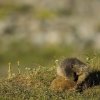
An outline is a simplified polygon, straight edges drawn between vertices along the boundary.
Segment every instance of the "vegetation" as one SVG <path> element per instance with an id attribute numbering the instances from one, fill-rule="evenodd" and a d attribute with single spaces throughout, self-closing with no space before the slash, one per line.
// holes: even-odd
<path id="1" fill-rule="evenodd" d="M 89 88 L 85 90 L 81 93 L 67 90 L 62 92 L 57 92 L 50 90 L 50 86 L 52 82 L 56 76 L 56 70 L 55 61 L 56 59 L 60 61 L 65 57 L 71 57 L 69 56 L 77 57 L 87 63 L 92 71 L 100 71 L 100 51 L 94 50 L 95 45 L 100 49 L 98 41 L 99 36 L 100 28 L 99 14 L 97 9 L 99 8 L 99 0 L 93 1 L 88 1 L 80 0 L 80 2 L 72 0 L 68 3 L 69 7 L 66 6 L 67 2 L 66 2 L 61 6 L 58 4 L 62 4 L 65 0 L 60 1 L 54 0 L 50 1 L 50 6 L 42 5 L 46 1 L 49 5 L 49 0 L 43 0 L 41 3 L 40 0 L 35 0 L 33 1 L 37 1 L 32 4 L 33 5 L 25 3 L 20 3 L 20 1 L 23 2 L 27 1 L 31 2 L 32 0 L 18 0 L 19 3 L 15 3 L 13 0 L 4 0 L 4 2 L 0 2 L 0 28 L 1 26 L 0 33 L 0 100 L 68 100 L 99 100 L 100 98 L 99 93 L 100 95 L 100 86 L 96 86 Z M 60 44 L 52 44 L 46 43 L 42 44 L 36 44 L 30 41 L 35 39 L 35 35 L 39 33 L 41 37 L 45 35 L 47 31 L 49 35 L 53 32 L 58 32 L 61 39 L 62 37 Z M 67 45 L 67 40 L 72 43 Z M 86 33 L 89 34 L 89 38 L 87 37 Z M 85 33 L 86 36 L 84 38 L 84 31 Z M 34 36 L 30 39 L 31 35 Z M 95 33 L 92 36 L 91 33 Z M 29 36 L 30 32 L 32 34 Z M 67 37 L 67 32 L 69 36 Z M 20 40 L 20 35 L 22 37 Z"/>
<path id="2" fill-rule="evenodd" d="M 7 75 L 8 73 L 8 76 L 0 80 L 0 100 L 38 100 L 50 100 L 48 99 L 57 100 L 67 100 L 65 99 L 72 100 L 87 100 L 85 99 L 92 100 L 99 100 L 100 86 L 98 86 L 92 87 L 84 91 L 82 92 L 84 93 L 72 92 L 67 90 L 62 92 L 56 92 L 51 90 L 50 87 L 51 83 L 56 76 L 56 67 L 54 63 L 54 59 L 55 58 L 51 57 L 49 58 L 50 54 L 51 56 L 56 55 L 56 58 L 61 57 L 61 56 L 64 52 L 60 50 L 56 47 L 56 49 L 52 48 L 44 49 L 42 48 L 40 53 L 40 49 L 35 49 L 37 50 L 32 53 L 30 50 L 30 49 L 24 49 L 27 51 L 23 52 L 12 52 L 15 53 L 17 56 L 19 53 L 19 60 L 23 59 L 22 60 L 27 63 L 28 58 L 29 59 L 27 67 L 20 64 L 20 61 L 17 62 L 17 65 L 14 65 L 11 63 L 9 63 L 8 67 L 5 69 L 9 69 Z M 88 55 L 85 55 L 88 57 L 83 57 L 91 67 L 92 70 L 100 70 L 99 66 L 100 64 L 99 60 L 100 60 L 99 56 L 95 54 L 95 57 L 92 52 Z M 39 60 L 38 64 L 28 65 L 32 61 L 29 61 L 35 57 L 33 56 L 37 57 L 37 61 Z M 7 58 L 8 57 L 6 56 L 11 54 L 10 50 L 8 54 L 7 52 L 3 57 Z M 39 63 L 43 63 L 44 62 L 45 63 L 43 66 L 39 65 Z M 70 54 L 71 51 L 69 49 L 70 52 L 66 52 L 69 54 Z M 13 46 L 11 50 L 13 51 Z M 14 62 L 14 60 L 10 60 L 13 62 Z M 16 46 L 18 49 L 17 45 L 16 43 Z M 29 51 L 31 53 L 29 55 Z M 69 56 L 67 54 L 65 55 Z M 16 71 L 14 70 L 17 69 Z M 13 56 L 12 58 L 14 58 Z M 48 61 L 47 59 L 48 57 Z M 53 58 L 53 60 L 51 59 Z M 14 67 L 16 66 L 16 68 Z M 37 52 L 39 53 L 36 53 Z M 21 57 L 23 58 L 20 58 Z"/>

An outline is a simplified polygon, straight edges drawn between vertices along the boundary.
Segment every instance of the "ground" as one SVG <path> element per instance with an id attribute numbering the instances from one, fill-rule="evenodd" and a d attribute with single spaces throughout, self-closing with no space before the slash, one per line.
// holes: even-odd
<path id="1" fill-rule="evenodd" d="M 1 79 L 0 86 L 0 100 L 51 100 L 69 100 L 99 100 L 100 98 L 100 86 L 96 86 L 89 88 L 85 90 L 81 93 L 72 91 L 64 90 L 66 91 L 57 92 L 50 89 L 50 85 L 53 80 L 56 76 L 56 66 L 47 67 L 39 66 L 38 67 L 34 67 L 34 69 L 26 68 L 24 72 L 25 73 L 17 73 L 15 74 L 13 73 L 12 77 L 8 79 L 6 78 L 2 80 Z"/>

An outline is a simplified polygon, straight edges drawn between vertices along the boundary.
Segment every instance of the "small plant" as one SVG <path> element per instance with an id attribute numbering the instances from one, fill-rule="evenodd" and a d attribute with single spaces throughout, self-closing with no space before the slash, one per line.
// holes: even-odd
<path id="1" fill-rule="evenodd" d="M 11 79 L 12 75 L 11 66 L 11 62 L 9 62 L 8 65 L 8 79 Z"/>
<path id="2" fill-rule="evenodd" d="M 21 62 L 17 61 L 18 69 L 18 74 L 22 73 L 21 72 L 19 66 L 20 68 L 20 63 Z"/>

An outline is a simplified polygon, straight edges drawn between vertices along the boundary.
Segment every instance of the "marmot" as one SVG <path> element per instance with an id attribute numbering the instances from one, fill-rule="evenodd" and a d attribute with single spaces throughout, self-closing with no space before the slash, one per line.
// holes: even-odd
<path id="1" fill-rule="evenodd" d="M 100 85 L 100 71 L 96 70 L 94 70 L 90 72 L 86 78 L 77 88 L 78 91 L 81 92 L 86 89 L 92 87 Z"/>
<path id="2" fill-rule="evenodd" d="M 87 76 L 88 76 L 89 72 L 88 68 L 90 67 L 86 66 L 88 65 L 76 58 L 67 58 L 63 60 L 57 68 L 57 75 L 60 76 L 64 77 L 66 80 L 74 80 L 72 81 L 76 82 L 76 84 L 74 88 L 72 89 L 77 89 L 77 88 L 79 85 L 80 84 L 84 81 Z"/>
<path id="3" fill-rule="evenodd" d="M 73 89 L 73 87 L 77 84 L 73 81 L 69 80 L 65 80 L 65 78 L 60 76 L 57 76 L 52 82 L 50 86 L 50 89 L 55 91 L 60 92 L 67 90 L 69 90 Z"/>

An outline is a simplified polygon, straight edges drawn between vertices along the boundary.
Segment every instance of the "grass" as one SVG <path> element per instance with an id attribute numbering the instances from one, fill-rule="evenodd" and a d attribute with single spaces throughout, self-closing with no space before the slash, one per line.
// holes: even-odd
<path id="1" fill-rule="evenodd" d="M 100 95 L 100 86 L 98 86 L 92 87 L 86 90 L 82 93 L 72 92 L 67 90 L 62 92 L 56 92 L 49 89 L 51 88 L 49 88 L 52 81 L 56 76 L 56 66 L 33 66 L 30 68 L 26 68 L 24 69 L 24 73 L 19 73 L 19 71 L 18 70 L 15 74 L 13 70 L 12 72 L 12 66 L 10 62 L 9 65 L 9 71 L 8 76 L 10 76 L 6 78 L 1 80 L 0 83 L 0 100 L 50 100 L 48 99 L 55 100 L 87 100 L 99 100 L 100 98 L 99 93 Z M 88 64 L 95 66 L 97 66 L 92 70 L 97 69 L 98 65 L 97 65 L 99 58 L 94 58 L 96 59 L 88 59 Z M 18 65 L 15 65 L 19 68 L 21 66 L 19 62 L 18 63 L 17 61 Z M 100 69 L 99 67 L 98 70 Z M 96 63 L 93 63 L 94 62 Z"/>
<path id="2" fill-rule="evenodd" d="M 100 62 L 100 54 L 98 51 L 97 53 L 92 50 L 87 50 L 81 53 L 79 53 L 78 50 L 74 50 L 72 47 L 58 46 L 52 46 L 40 47 L 34 46 L 24 41 L 20 41 L 18 42 L 14 42 L 10 45 L 8 50 L 3 53 L 0 54 L 0 65 L 1 63 L 4 67 L 6 65 L 7 67 L 5 67 L 6 71 L 4 73 L 5 78 L 0 77 L 0 100 L 50 100 L 48 99 L 55 100 L 88 100 L 99 100 L 100 98 L 99 93 L 100 95 L 100 86 L 98 86 L 92 87 L 86 90 L 82 93 L 72 92 L 67 90 L 62 92 L 56 92 L 51 90 L 50 87 L 51 83 L 56 76 L 56 71 L 55 60 L 57 59 L 59 60 L 63 58 L 62 55 L 65 57 L 71 57 L 69 56 L 76 54 L 77 56 L 75 57 L 81 58 L 90 66 L 92 70 L 99 70 L 100 72 L 100 66 L 99 68 Z M 9 64 L 9 68 L 8 68 L 7 64 L 10 60 L 11 61 Z M 79 56 L 82 55 L 82 57 Z M 0 67 L 1 69 L 1 65 Z"/>
<path id="3" fill-rule="evenodd" d="M 17 61 L 18 59 L 21 63 L 25 63 L 26 65 L 30 65 L 35 63 L 39 64 L 43 66 L 47 66 L 49 64 L 50 66 L 54 64 L 54 60 L 60 57 L 64 54 L 64 56 L 68 56 L 72 54 L 73 50 L 73 48 L 72 47 L 58 46 L 47 46 L 43 47 L 45 46 L 40 47 L 33 45 L 28 42 L 27 42 L 24 40 L 20 41 L 17 41 L 16 43 L 16 41 L 11 44 L 10 45 L 7 51 L 6 51 L 2 53 L 0 53 L 0 64 L 6 64 L 10 61 L 14 62 L 13 63 Z"/>

